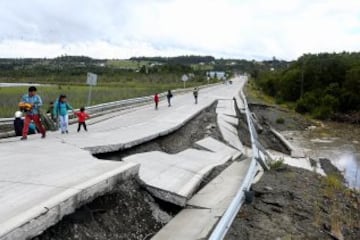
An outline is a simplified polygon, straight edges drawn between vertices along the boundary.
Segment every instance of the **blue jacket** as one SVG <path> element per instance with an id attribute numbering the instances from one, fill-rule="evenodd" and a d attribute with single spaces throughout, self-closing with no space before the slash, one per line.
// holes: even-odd
<path id="1" fill-rule="evenodd" d="M 39 95 L 29 96 L 29 94 L 24 94 L 22 98 L 22 102 L 33 104 L 33 108 L 29 111 L 28 110 L 27 114 L 35 115 L 40 113 L 39 110 L 39 108 L 43 105 L 41 97 Z"/>
<path id="2" fill-rule="evenodd" d="M 73 109 L 71 105 L 70 105 L 66 102 L 64 102 L 56 101 L 54 105 L 54 107 L 53 112 L 54 116 L 60 116 L 58 115 L 64 116 L 68 114 L 68 110 L 72 110 Z"/>

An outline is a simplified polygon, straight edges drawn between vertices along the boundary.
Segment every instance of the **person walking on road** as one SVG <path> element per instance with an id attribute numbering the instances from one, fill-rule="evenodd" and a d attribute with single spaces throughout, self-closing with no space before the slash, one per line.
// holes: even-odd
<path id="1" fill-rule="evenodd" d="M 40 107 L 43 105 L 42 100 L 40 96 L 36 94 L 37 90 L 35 86 L 30 86 L 28 90 L 28 93 L 24 95 L 23 96 L 20 103 L 19 104 L 20 109 L 25 112 L 25 115 L 23 131 L 21 140 L 26 140 L 29 130 L 29 126 L 31 122 L 32 120 L 42 135 L 42 139 L 46 137 L 46 131 L 44 127 L 41 122 L 40 113 Z"/>
<path id="2" fill-rule="evenodd" d="M 87 131 L 87 127 L 85 122 L 90 116 L 85 112 L 85 108 L 83 107 L 81 107 L 80 110 L 80 112 L 77 112 L 76 115 L 78 118 L 78 127 L 77 132 L 79 132 L 81 128 L 82 125 L 84 129 L 86 131 Z"/>
<path id="3" fill-rule="evenodd" d="M 155 93 L 154 98 L 155 106 L 155 110 L 158 110 L 158 105 L 160 98 L 159 100 L 159 96 L 158 93 Z"/>
<path id="4" fill-rule="evenodd" d="M 195 100 L 195 104 L 199 103 L 198 102 L 198 88 L 194 88 L 193 93 L 194 98 Z"/>
<path id="5" fill-rule="evenodd" d="M 171 90 L 168 90 L 167 96 L 168 106 L 169 108 L 171 105 L 171 99 L 173 96 L 171 92 Z"/>
<path id="6" fill-rule="evenodd" d="M 68 122 L 69 118 L 68 114 L 68 110 L 73 110 L 72 106 L 68 104 L 66 96 L 66 95 L 61 94 L 63 95 L 60 95 L 57 101 L 55 102 L 53 112 L 55 117 L 58 119 L 61 131 L 62 134 L 67 133 L 68 133 Z"/>

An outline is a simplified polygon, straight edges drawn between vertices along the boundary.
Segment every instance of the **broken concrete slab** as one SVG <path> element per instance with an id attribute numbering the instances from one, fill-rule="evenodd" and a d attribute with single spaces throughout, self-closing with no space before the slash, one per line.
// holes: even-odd
<path id="1" fill-rule="evenodd" d="M 157 151 L 142 153 L 129 156 L 122 160 L 126 162 L 139 163 L 140 165 L 139 178 L 148 189 L 156 196 L 166 201 L 170 201 L 175 204 L 183 206 L 200 184 L 203 178 L 215 167 L 223 164 L 232 158 L 231 154 L 224 152 L 212 152 L 193 149 L 188 149 L 177 154 L 169 154 Z"/>
<path id="2" fill-rule="evenodd" d="M 242 154 L 242 152 L 232 147 L 228 146 L 221 142 L 211 137 L 208 137 L 196 142 L 195 145 L 213 152 L 224 152 L 231 155 L 233 160 L 241 156 Z"/>
<path id="3" fill-rule="evenodd" d="M 220 218 L 224 213 L 239 189 L 250 165 L 251 159 L 247 159 L 240 162 L 234 162 L 219 175 L 202 189 L 188 202 L 187 207 L 177 215 L 151 239 L 155 240 L 172 239 L 170 240 L 185 239 L 190 240 L 207 239 Z"/>
<path id="4" fill-rule="evenodd" d="M 284 163 L 289 165 L 295 167 L 306 169 L 310 171 L 314 171 L 319 174 L 324 176 L 326 175 L 324 171 L 318 163 L 317 162 L 316 166 L 312 166 L 309 158 L 295 158 L 291 156 L 287 155 L 283 153 L 272 150 L 268 150 L 268 152 L 274 160 L 283 160 Z"/>
<path id="5" fill-rule="evenodd" d="M 244 148 L 239 138 L 237 130 L 234 126 L 230 124 L 223 120 L 224 119 L 218 116 L 217 121 L 218 119 L 218 124 L 220 132 L 221 132 L 222 136 L 225 141 L 226 142 L 233 147 L 242 152 L 244 151 Z"/>
<path id="6" fill-rule="evenodd" d="M 236 118 L 236 114 L 234 100 L 232 99 L 228 99 L 224 100 L 218 100 L 218 105 L 216 111 L 217 114 L 222 114 L 230 116 L 235 116 Z"/>
<path id="7" fill-rule="evenodd" d="M 47 145 L 39 145 L 35 142 L 20 142 L 22 151 L 30 153 L 26 158 L 22 152 L 14 152 L 13 145 L 9 143 L 1 143 L 0 150 L 4 154 L 1 159 L 0 178 L 0 199 L 1 203 L 0 212 L 0 239 L 27 239 L 37 235 L 58 221 L 65 215 L 70 213 L 83 204 L 109 191 L 118 181 L 134 177 L 138 174 L 139 165 L 131 163 L 104 161 L 99 161 L 86 151 L 77 148 L 73 146 L 50 140 L 51 148 Z M 54 148 L 61 154 L 53 154 Z"/>
<path id="8" fill-rule="evenodd" d="M 205 209 L 184 209 L 178 214 L 153 237 L 152 240 L 192 240 L 207 239 L 209 234 L 215 225 L 218 220 L 213 214 L 211 210 Z"/>
<path id="9" fill-rule="evenodd" d="M 188 201 L 187 205 L 192 207 L 201 208 L 211 209 L 215 214 L 215 216 L 221 217 L 222 216 L 237 193 L 248 170 L 250 165 L 251 159 L 249 158 L 239 162 L 234 162 L 228 167 L 218 176 L 215 178 L 202 189 Z"/>

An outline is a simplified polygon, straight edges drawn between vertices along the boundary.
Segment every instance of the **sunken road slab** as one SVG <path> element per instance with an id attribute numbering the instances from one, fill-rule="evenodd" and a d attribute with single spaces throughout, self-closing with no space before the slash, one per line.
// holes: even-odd
<path id="1" fill-rule="evenodd" d="M 205 149 L 209 151 L 216 152 L 224 152 L 231 155 L 233 160 L 234 160 L 242 155 L 242 152 L 221 142 L 211 137 L 207 137 L 197 142 L 194 144 Z"/>
<path id="2" fill-rule="evenodd" d="M 20 142 L 17 147 L 20 147 L 21 151 L 15 151 L 13 144 L 7 143 L 0 144 L 1 159 L 0 178 L 0 239 L 27 239 L 37 235 L 59 221 L 63 216 L 73 212 L 78 207 L 111 190 L 114 185 L 120 181 L 137 176 L 139 166 L 133 163 L 102 161 L 97 160 L 88 152 L 75 147 L 55 141 L 50 141 L 45 144 L 38 144 L 39 140 L 31 142 Z"/>
<path id="3" fill-rule="evenodd" d="M 234 162 L 221 173 L 189 200 L 187 204 L 189 206 L 200 208 L 211 209 L 215 214 L 217 216 L 221 217 L 224 213 L 237 193 L 248 170 L 251 162 L 251 158 L 248 158 L 239 162 Z"/>
<path id="4" fill-rule="evenodd" d="M 156 151 L 137 154 L 124 158 L 123 161 L 140 164 L 139 178 L 150 192 L 157 197 L 165 201 L 167 201 L 180 206 L 185 206 L 186 202 L 190 198 L 201 182 L 213 168 L 226 162 L 232 158 L 231 154 L 226 153 L 212 152 L 193 149 L 188 149 L 177 154 L 169 154 L 162 152 Z"/>
<path id="5" fill-rule="evenodd" d="M 234 162 L 202 189 L 188 202 L 187 207 L 178 214 L 153 237 L 152 240 L 181 240 L 185 239 L 190 240 L 207 239 L 213 229 L 218 221 L 223 215 L 239 189 L 250 165 L 251 159 L 249 158 L 240 162 Z"/>
<path id="6" fill-rule="evenodd" d="M 213 228 L 218 220 L 214 216 L 210 209 L 184 209 L 154 236 L 151 240 L 185 240 L 206 239 L 209 233 Z"/>

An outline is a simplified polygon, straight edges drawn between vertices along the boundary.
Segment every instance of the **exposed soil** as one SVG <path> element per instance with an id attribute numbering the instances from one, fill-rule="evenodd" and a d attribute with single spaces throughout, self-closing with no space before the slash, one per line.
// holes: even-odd
<path id="1" fill-rule="evenodd" d="M 74 213 L 65 217 L 56 225 L 48 229 L 40 236 L 33 238 L 33 240 L 68 240 L 77 239 L 81 240 L 128 239 L 149 239 L 157 232 L 171 219 L 170 215 L 162 210 L 151 196 L 137 184 L 136 180 L 130 180 L 117 185 L 115 189 L 110 193 L 103 196 L 99 197 L 92 202 L 80 208 Z"/>
<path id="2" fill-rule="evenodd" d="M 331 117 L 331 121 L 332 120 L 340 122 L 355 124 L 360 124 L 360 112 L 352 112 L 350 113 L 345 114 L 341 113 L 336 113 Z"/>
<path id="3" fill-rule="evenodd" d="M 257 118 L 262 120 L 257 122 L 256 129 L 259 139 L 259 141 L 265 149 L 270 149 L 274 150 L 288 154 L 290 154 L 290 152 L 287 148 L 270 130 L 270 126 L 271 124 L 267 121 L 266 120 L 263 115 L 260 115 L 260 118 L 256 115 L 260 113 L 257 111 L 254 112 Z M 250 132 L 249 134 L 247 119 L 245 114 L 242 114 L 238 112 L 239 120 L 238 129 L 239 137 L 242 143 L 246 146 L 251 147 Z M 270 110 L 265 110 L 261 112 L 266 112 Z"/>
<path id="4" fill-rule="evenodd" d="M 249 104 L 251 111 L 255 113 L 261 125 L 270 125 L 278 131 L 291 130 L 304 130 L 312 123 L 299 114 L 280 108 L 263 104 Z"/>
<path id="5" fill-rule="evenodd" d="M 217 103 L 215 103 L 206 109 L 205 109 L 197 116 L 190 121 L 182 127 L 176 131 L 168 135 L 160 137 L 150 142 L 144 143 L 134 147 L 133 148 L 111 153 L 99 154 L 95 155 L 97 158 L 111 160 L 120 160 L 125 157 L 133 154 L 151 151 L 162 151 L 167 153 L 174 154 L 180 152 L 189 148 L 193 147 L 194 143 L 208 136 L 210 136 L 217 140 L 224 141 L 219 130 L 216 123 L 216 109 Z"/>
<path id="6" fill-rule="evenodd" d="M 272 170 L 265 173 L 259 182 L 252 186 L 255 196 L 254 201 L 250 204 L 242 207 L 227 235 L 225 239 L 229 240 L 236 239 L 258 240 L 291 239 L 346 239 L 355 240 L 359 239 L 360 233 L 360 194 L 346 188 L 340 181 L 336 182 L 331 178 L 326 178 L 312 172 L 298 168 L 290 167 L 285 165 L 277 170 Z"/>

